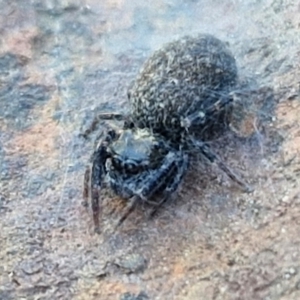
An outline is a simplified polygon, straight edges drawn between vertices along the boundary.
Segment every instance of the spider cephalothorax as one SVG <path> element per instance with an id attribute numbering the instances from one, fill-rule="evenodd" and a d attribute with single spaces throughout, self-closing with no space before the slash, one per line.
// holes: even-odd
<path id="1" fill-rule="evenodd" d="M 101 138 L 94 151 L 91 161 L 91 167 L 85 172 L 85 179 L 84 198 L 91 196 L 95 227 L 99 231 L 99 206 L 100 190 L 105 182 L 120 196 L 131 200 L 130 212 L 136 202 L 142 201 L 154 204 L 158 207 L 167 200 L 168 196 L 176 190 L 188 167 L 190 157 L 195 153 L 216 164 L 221 169 L 233 180 L 248 190 L 248 186 L 235 175 L 210 148 L 206 141 L 214 135 L 215 129 L 224 127 L 231 112 L 232 106 L 232 100 L 229 94 L 237 80 L 237 70 L 235 60 L 223 42 L 210 35 L 200 35 L 196 37 L 185 37 L 179 40 L 168 44 L 153 54 L 146 62 L 128 92 L 128 96 L 131 107 L 129 115 L 114 113 L 101 114 L 87 131 L 85 135 L 92 131 L 100 119 L 125 121 L 122 130 L 110 130 Z M 157 195 L 161 195 L 160 200 L 152 202 L 152 198 Z M 126 214 L 121 221 L 128 215 Z"/>

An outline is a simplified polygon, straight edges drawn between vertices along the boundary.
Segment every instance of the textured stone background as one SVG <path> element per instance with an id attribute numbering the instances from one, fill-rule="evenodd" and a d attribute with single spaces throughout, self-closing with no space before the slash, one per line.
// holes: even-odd
<path id="1" fill-rule="evenodd" d="M 62 0 L 2 1 L 0 6 L 0 229 L 0 299 L 118 299 L 122 300 L 163 299 L 223 299 L 272 299 L 291 300 L 300 298 L 300 183 L 300 120 L 300 2 L 288 0 L 225 0 L 153 1 L 125 0 Z M 219 171 L 208 166 L 200 166 L 189 175 L 171 204 L 164 207 L 154 219 L 148 221 L 144 207 L 137 209 L 117 232 L 112 233 L 114 222 L 126 204 L 115 196 L 104 200 L 103 235 L 93 235 L 91 217 L 82 206 L 82 180 L 85 165 L 92 150 L 93 142 L 82 141 L 78 135 L 89 123 L 97 111 L 127 109 L 126 90 L 145 58 L 164 43 L 180 36 L 207 31 L 228 42 L 238 62 L 241 84 L 240 104 L 246 113 L 240 120 L 238 109 L 233 131 L 212 144 L 214 148 L 256 190 L 251 194 L 244 194 Z"/>

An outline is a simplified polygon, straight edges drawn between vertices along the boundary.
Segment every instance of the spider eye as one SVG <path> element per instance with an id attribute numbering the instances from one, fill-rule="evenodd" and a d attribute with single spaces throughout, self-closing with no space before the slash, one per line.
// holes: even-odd
<path id="1" fill-rule="evenodd" d="M 133 122 L 128 120 L 127 119 L 124 123 L 124 128 L 127 129 L 133 129 L 135 126 Z"/>

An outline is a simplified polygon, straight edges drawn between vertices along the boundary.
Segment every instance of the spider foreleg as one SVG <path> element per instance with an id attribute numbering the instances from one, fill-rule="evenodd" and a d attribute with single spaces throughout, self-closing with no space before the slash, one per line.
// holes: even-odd
<path id="1" fill-rule="evenodd" d="M 99 221 L 100 211 L 99 200 L 100 196 L 100 192 L 102 180 L 105 173 L 105 163 L 106 159 L 105 155 L 103 158 L 104 147 L 98 152 L 97 150 L 98 153 L 94 153 L 96 157 L 93 161 L 90 180 L 91 180 L 90 192 L 91 200 L 91 205 L 92 209 L 95 232 L 99 233 L 100 229 Z"/>
<path id="2" fill-rule="evenodd" d="M 101 209 L 99 205 L 100 191 L 103 179 L 106 173 L 107 173 L 105 165 L 106 161 L 110 156 L 107 150 L 107 146 L 112 140 L 115 136 L 115 131 L 109 131 L 105 139 L 99 142 L 99 144 L 96 149 L 92 156 L 92 167 L 88 174 L 90 174 L 90 188 L 91 204 L 92 208 L 94 225 L 96 234 L 100 232 L 99 218 L 101 211 Z M 85 188 L 86 190 L 86 185 Z"/>

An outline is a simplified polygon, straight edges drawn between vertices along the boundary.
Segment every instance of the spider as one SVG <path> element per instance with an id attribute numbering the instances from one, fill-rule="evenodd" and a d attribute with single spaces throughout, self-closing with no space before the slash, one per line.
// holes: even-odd
<path id="1" fill-rule="evenodd" d="M 118 222 L 118 227 L 133 210 L 137 203 L 142 202 L 154 205 L 150 215 L 154 214 L 170 197 L 177 189 L 188 169 L 190 161 L 194 154 L 200 155 L 211 163 L 215 164 L 233 180 L 247 191 L 252 191 L 250 187 L 236 175 L 212 150 L 206 141 L 206 137 L 213 134 L 211 128 L 218 122 L 223 124 L 231 110 L 232 99 L 229 92 L 236 82 L 237 72 L 234 58 L 222 42 L 211 35 L 199 35 L 195 37 L 186 37 L 168 44 L 156 52 L 148 59 L 128 92 L 128 97 L 132 108 L 128 116 L 120 113 L 104 113 L 99 115 L 85 133 L 85 137 L 94 130 L 99 120 L 116 120 L 123 121 L 124 126 L 120 129 L 115 129 L 109 126 L 105 132 L 101 134 L 97 141 L 95 149 L 91 157 L 91 165 L 86 169 L 84 177 L 84 197 L 86 205 L 90 196 L 91 201 L 95 231 L 100 232 L 99 218 L 101 210 L 99 203 L 101 191 L 104 185 L 108 185 L 117 195 L 129 200 L 128 209 Z"/>

